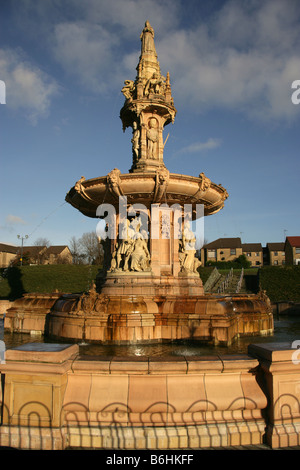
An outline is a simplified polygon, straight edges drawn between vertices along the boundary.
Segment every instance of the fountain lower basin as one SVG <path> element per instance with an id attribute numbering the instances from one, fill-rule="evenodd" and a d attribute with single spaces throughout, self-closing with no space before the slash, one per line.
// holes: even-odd
<path id="1" fill-rule="evenodd" d="M 160 295 L 141 294 L 128 295 L 99 293 L 92 291 L 81 294 L 26 294 L 15 302 L 6 314 L 4 326 L 7 331 L 19 333 L 42 334 L 54 339 L 76 341 L 81 340 L 106 344 L 154 343 L 184 340 L 195 340 L 205 343 L 228 346 L 241 336 L 268 335 L 273 333 L 273 315 L 269 305 L 260 295 L 251 294 L 243 295 L 236 294 L 228 295 Z"/>

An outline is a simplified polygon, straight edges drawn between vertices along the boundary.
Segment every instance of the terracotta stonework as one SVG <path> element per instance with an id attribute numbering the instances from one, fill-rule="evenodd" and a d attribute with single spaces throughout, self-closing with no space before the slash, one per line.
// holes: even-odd
<path id="1" fill-rule="evenodd" d="M 250 345 L 248 355 L 198 357 L 194 356 L 154 358 L 142 357 L 80 358 L 77 345 L 31 343 L 6 352 L 6 363 L 0 365 L 3 388 L 3 418 L 0 428 L 0 445 L 26 449 L 96 448 L 103 449 L 191 449 L 262 445 L 266 435 L 268 444 L 273 448 L 299 445 L 299 365 L 293 363 L 293 349 L 288 345 Z"/>
<path id="2" fill-rule="evenodd" d="M 300 446 L 300 354 L 296 344 L 293 349 L 290 343 L 272 343 L 263 345 L 255 344 L 249 346 L 249 353 L 260 361 L 259 378 L 262 387 L 269 398 L 268 409 L 268 422 L 266 434 L 268 444 L 273 448 Z M 297 345 L 300 341 L 296 341 Z"/>
<path id="3" fill-rule="evenodd" d="M 126 101 L 120 112 L 124 132 L 128 128 L 132 128 L 132 165 L 128 174 L 123 174 L 116 167 L 107 176 L 86 180 L 82 177 L 65 197 L 68 202 L 88 217 L 104 217 L 108 234 L 105 249 L 105 268 L 97 277 L 97 307 L 80 311 L 77 298 L 60 300 L 54 307 L 50 317 L 49 328 L 50 334 L 57 337 L 79 337 L 102 342 L 162 341 L 194 338 L 215 343 L 229 344 L 242 334 L 270 334 L 273 329 L 273 319 L 268 305 L 257 297 L 235 299 L 235 308 L 230 298 L 205 297 L 198 269 L 201 263 L 196 255 L 196 239 L 192 222 L 222 210 L 228 194 L 224 186 L 214 184 L 202 171 L 198 177 L 170 173 L 164 162 L 164 152 L 168 139 L 163 133 L 166 125 L 174 122 L 176 111 L 171 91 L 170 74 L 162 75 L 154 42 L 154 31 L 148 20 L 141 34 L 141 51 L 135 80 L 125 80 L 122 90 Z M 183 215 L 189 210 L 189 219 Z M 248 303 L 253 310 L 244 307 Z"/>

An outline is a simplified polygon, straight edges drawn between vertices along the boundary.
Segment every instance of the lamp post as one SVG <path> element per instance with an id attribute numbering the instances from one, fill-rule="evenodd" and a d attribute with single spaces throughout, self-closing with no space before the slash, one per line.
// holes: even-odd
<path id="1" fill-rule="evenodd" d="M 29 236 L 27 235 L 23 236 L 25 237 L 18 235 L 17 236 L 19 240 L 20 238 L 22 242 L 21 245 L 21 258 L 20 256 L 21 265 L 22 267 L 23 255 L 23 247 L 24 239 L 28 239 Z"/>

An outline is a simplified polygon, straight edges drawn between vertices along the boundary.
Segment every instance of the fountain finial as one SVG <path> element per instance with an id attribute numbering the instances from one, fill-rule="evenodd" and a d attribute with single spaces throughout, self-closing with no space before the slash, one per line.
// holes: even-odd
<path id="1" fill-rule="evenodd" d="M 137 69 L 137 75 L 135 81 L 131 80 L 126 80 L 122 91 L 126 99 L 125 103 L 121 111 L 120 116 L 123 123 L 123 131 L 128 127 L 132 127 L 133 131 L 132 142 L 133 162 L 130 172 L 149 171 L 156 171 L 165 167 L 163 160 L 164 143 L 163 134 L 164 126 L 175 120 L 176 111 L 171 94 L 170 79 L 168 72 L 167 77 L 162 76 L 154 42 L 154 30 L 147 20 L 140 36 L 141 42 L 141 52 Z"/>

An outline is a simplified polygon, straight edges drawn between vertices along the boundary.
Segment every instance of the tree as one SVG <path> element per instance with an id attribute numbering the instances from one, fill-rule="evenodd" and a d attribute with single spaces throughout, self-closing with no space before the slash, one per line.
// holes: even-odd
<path id="1" fill-rule="evenodd" d="M 235 260 L 239 265 L 240 263 L 241 267 L 245 268 L 249 268 L 251 267 L 251 263 L 247 258 L 244 253 L 241 255 Z"/>
<path id="2" fill-rule="evenodd" d="M 73 258 L 73 264 L 83 264 L 84 259 L 84 255 L 85 254 L 81 253 L 81 247 L 79 242 L 74 235 L 70 240 L 69 244 L 69 248 Z"/>
<path id="3" fill-rule="evenodd" d="M 78 242 L 83 254 L 84 254 L 88 264 L 95 264 L 100 261 L 99 260 L 99 241 L 97 236 L 95 232 L 87 232 L 89 233 L 84 233 Z"/>
<path id="4" fill-rule="evenodd" d="M 45 247 L 49 248 L 51 244 L 49 240 L 46 238 L 41 237 L 37 239 L 36 239 L 34 243 L 34 246 L 47 246 Z"/>
<path id="5" fill-rule="evenodd" d="M 46 238 L 41 237 L 37 239 L 36 239 L 34 243 L 33 244 L 34 247 L 37 247 L 35 249 L 31 248 L 29 253 L 27 253 L 30 259 L 30 262 L 36 264 L 44 264 L 46 259 L 47 259 L 47 249 L 50 245 L 50 241 Z M 26 247 L 24 247 L 24 255 L 26 251 Z"/>

